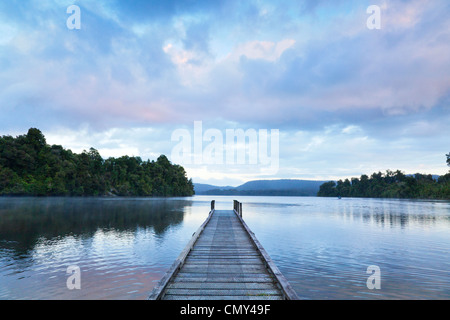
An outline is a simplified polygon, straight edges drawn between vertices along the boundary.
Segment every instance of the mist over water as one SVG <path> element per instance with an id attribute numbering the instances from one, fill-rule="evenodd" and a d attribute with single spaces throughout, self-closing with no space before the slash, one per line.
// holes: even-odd
<path id="1" fill-rule="evenodd" d="M 216 199 L 216 209 L 231 209 L 234 197 L 220 196 L 196 196 L 191 198 L 0 198 L 0 299 L 145 299 L 185 246 L 195 231 L 207 217 L 211 200 Z M 450 202 L 371 199 L 336 199 L 308 197 L 236 197 L 243 205 L 243 218 L 302 299 L 450 299 Z M 81 274 L 81 290 L 68 290 L 66 269 L 72 265 L 80 266 Z M 371 265 L 378 265 L 381 271 L 381 289 L 369 290 L 366 285 L 367 269 Z"/>

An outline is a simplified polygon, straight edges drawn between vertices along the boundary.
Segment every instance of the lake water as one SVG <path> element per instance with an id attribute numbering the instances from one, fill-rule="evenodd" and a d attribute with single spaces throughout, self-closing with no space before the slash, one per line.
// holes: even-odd
<path id="1" fill-rule="evenodd" d="M 196 196 L 191 198 L 150 199 L 136 198 L 0 198 L 0 299 L 145 299 L 185 246 L 195 231 L 207 217 L 211 200 L 216 199 L 216 209 L 232 209 L 234 197 L 243 203 L 243 217 L 258 239 L 301 298 L 306 299 L 450 299 L 450 201 L 422 201 L 375 199 L 343 199 L 307 197 L 250 197 Z M 81 290 L 68 290 L 66 283 L 68 278 L 67 267 L 77 265 L 80 269 Z M 370 290 L 365 283 L 371 275 L 366 269 L 374 264 L 380 268 L 379 281 L 381 288 Z"/>

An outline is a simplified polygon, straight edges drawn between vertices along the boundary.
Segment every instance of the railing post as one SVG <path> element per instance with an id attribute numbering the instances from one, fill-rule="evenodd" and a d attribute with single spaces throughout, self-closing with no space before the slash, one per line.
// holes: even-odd
<path id="1" fill-rule="evenodd" d="M 215 200 L 212 200 L 211 203 L 211 211 L 214 210 L 215 210 Z"/>
<path id="2" fill-rule="evenodd" d="M 233 201 L 233 208 L 236 213 L 242 218 L 242 203 L 238 202 L 240 201 L 234 200 Z"/>

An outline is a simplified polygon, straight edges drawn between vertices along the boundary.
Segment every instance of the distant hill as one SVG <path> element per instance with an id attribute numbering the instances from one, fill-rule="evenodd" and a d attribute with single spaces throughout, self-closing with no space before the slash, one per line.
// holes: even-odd
<path id="1" fill-rule="evenodd" d="M 432 174 L 431 177 L 432 175 L 432 179 L 437 181 L 439 179 L 440 175 L 438 175 Z M 415 179 L 417 175 L 421 175 L 418 173 L 414 174 L 409 174 L 405 175 L 408 176 L 415 177 Z"/>
<path id="2" fill-rule="evenodd" d="M 212 190 L 223 190 L 232 189 L 235 187 L 229 186 L 221 187 L 208 184 L 194 183 L 194 189 L 196 194 L 205 194 L 203 193 Z"/>
<path id="3" fill-rule="evenodd" d="M 198 184 L 194 183 L 194 188 L 197 195 L 250 195 L 273 196 L 316 196 L 321 185 L 327 181 L 298 180 L 288 179 L 282 179 L 280 180 L 257 180 L 248 182 L 236 187 L 223 187 L 204 184 Z"/>
<path id="4" fill-rule="evenodd" d="M 284 179 L 280 180 L 257 180 L 248 182 L 236 188 L 239 190 L 281 190 L 302 189 L 309 189 L 313 188 L 318 190 L 321 184 L 327 181 L 296 180 L 290 179 Z"/>

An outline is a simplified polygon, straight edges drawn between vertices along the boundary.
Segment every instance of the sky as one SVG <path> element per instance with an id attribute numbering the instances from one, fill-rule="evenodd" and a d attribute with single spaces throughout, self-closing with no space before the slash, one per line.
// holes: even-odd
<path id="1" fill-rule="evenodd" d="M 343 179 L 390 169 L 411 173 L 444 174 L 448 172 L 445 155 L 450 151 L 450 2 L 446 0 L 324 0 L 312 1 L 216 0 L 187 1 L 53 0 L 1 0 L 0 8 L 0 135 L 21 135 L 32 127 L 39 128 L 47 138 L 47 143 L 61 145 L 76 152 L 96 148 L 104 158 L 128 155 L 154 160 L 163 153 L 174 163 L 182 165 L 193 182 L 237 186 L 247 181 L 259 179 L 297 179 L 320 180 Z M 374 12 L 366 10 L 373 5 L 379 7 L 380 28 L 368 28 L 368 21 L 374 21 Z M 246 140 L 230 138 L 240 133 L 248 136 Z M 80 13 L 67 9 L 76 4 Z"/>

